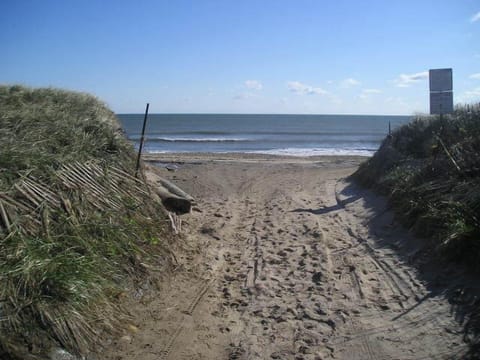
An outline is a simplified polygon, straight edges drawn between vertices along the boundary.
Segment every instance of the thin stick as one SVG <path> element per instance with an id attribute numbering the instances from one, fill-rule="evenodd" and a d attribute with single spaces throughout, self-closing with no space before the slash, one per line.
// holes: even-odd
<path id="1" fill-rule="evenodd" d="M 179 233 L 175 224 L 175 221 L 173 216 L 171 212 L 168 212 L 168 216 L 170 220 L 170 222 L 172 229 L 176 235 Z"/>
<path id="2" fill-rule="evenodd" d="M 144 142 L 144 137 L 146 125 L 148 114 L 149 107 L 149 103 L 147 103 L 146 106 L 145 114 L 143 124 L 141 138 L 137 160 L 136 166 L 135 177 L 137 178 L 140 165 L 140 160 Z"/>
<path id="3" fill-rule="evenodd" d="M 453 157 L 448 150 L 441 138 L 438 135 L 436 136 L 446 154 L 453 164 L 457 170 L 457 171 L 461 172 L 461 169 Z"/>
<path id="4" fill-rule="evenodd" d="M 10 231 L 10 227 L 11 227 L 6 211 L 4 207 L 3 206 L 2 202 L 0 200 L 0 214 L 5 227 L 8 233 Z"/>

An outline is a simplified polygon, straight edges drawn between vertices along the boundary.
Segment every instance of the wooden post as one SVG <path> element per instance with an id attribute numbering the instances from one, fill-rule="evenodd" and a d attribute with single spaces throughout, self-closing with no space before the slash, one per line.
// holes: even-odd
<path id="1" fill-rule="evenodd" d="M 135 177 L 138 177 L 138 171 L 139 171 L 141 155 L 143 147 L 144 141 L 144 136 L 146 127 L 147 117 L 148 117 L 149 103 L 147 103 L 145 112 L 143 124 L 141 137 L 138 154 L 136 166 Z"/>
<path id="2" fill-rule="evenodd" d="M 389 120 L 389 136 L 391 136 L 391 123 Z"/>

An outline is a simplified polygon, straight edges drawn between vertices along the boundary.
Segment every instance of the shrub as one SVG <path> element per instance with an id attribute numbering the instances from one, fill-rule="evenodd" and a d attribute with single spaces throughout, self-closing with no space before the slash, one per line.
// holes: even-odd
<path id="1" fill-rule="evenodd" d="M 116 297 L 135 279 L 145 275 L 146 269 L 142 264 L 151 264 L 159 258 L 166 259 L 165 220 L 163 207 L 150 196 L 147 185 L 129 175 L 134 170 L 135 158 L 133 147 L 123 136 L 115 116 L 104 104 L 91 95 L 54 89 L 34 89 L 18 86 L 0 86 L 0 285 L 0 357 L 14 359 L 45 355 L 51 346 L 61 346 L 74 353 L 80 354 L 88 352 L 97 341 L 102 331 L 112 331 L 125 315 L 117 305 Z M 154 243 L 157 251 L 150 251 Z"/>
<path id="2" fill-rule="evenodd" d="M 397 129 L 383 141 L 380 148 L 373 157 L 359 167 L 354 177 L 367 186 L 372 186 L 388 196 L 399 217 L 419 233 L 435 240 L 435 251 L 451 260 L 468 265 L 472 269 L 476 271 L 480 270 L 480 124 L 480 104 L 458 107 L 453 114 L 445 116 L 419 116 L 411 122 Z"/>

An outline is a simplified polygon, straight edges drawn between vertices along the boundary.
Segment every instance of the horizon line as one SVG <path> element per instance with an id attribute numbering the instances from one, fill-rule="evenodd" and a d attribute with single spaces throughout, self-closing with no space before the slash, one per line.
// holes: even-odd
<path id="1" fill-rule="evenodd" d="M 424 115 L 428 116 L 428 113 L 423 113 L 419 112 L 408 115 L 402 114 L 367 114 L 341 113 L 337 114 L 327 113 L 319 114 L 321 113 L 236 113 L 220 112 L 216 113 L 210 112 L 197 112 L 199 113 L 191 112 L 156 112 L 154 113 L 149 113 L 149 115 L 288 115 L 315 116 L 373 116 L 409 116 L 411 117 L 419 115 Z M 144 112 L 113 112 L 117 115 L 144 115 Z"/>

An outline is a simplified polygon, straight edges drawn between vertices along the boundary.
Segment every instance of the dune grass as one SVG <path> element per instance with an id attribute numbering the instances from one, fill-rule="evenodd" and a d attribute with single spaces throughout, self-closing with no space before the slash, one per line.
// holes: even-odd
<path id="1" fill-rule="evenodd" d="M 400 219 L 422 236 L 431 238 L 434 253 L 448 259 L 465 265 L 474 271 L 480 271 L 480 104 L 457 107 L 453 114 L 444 116 L 419 116 L 410 123 L 399 128 L 384 140 L 376 154 L 359 168 L 353 176 L 365 185 L 372 186 L 388 196 Z"/>
<path id="2" fill-rule="evenodd" d="M 113 113 L 95 97 L 85 94 L 53 89 L 32 89 L 20 86 L 0 86 L 0 359 L 38 358 L 44 356 L 53 347 L 60 346 L 73 353 L 84 354 L 93 348 L 103 331 L 114 331 L 124 317 L 124 313 L 116 304 L 116 299 L 132 281 L 146 274 L 145 264 L 158 265 L 167 258 L 165 222 L 165 213 L 159 202 L 152 200 L 145 185 L 127 174 L 134 172 L 135 156 L 132 146 L 123 136 Z M 86 183 L 80 186 L 73 184 L 77 179 L 86 179 Z"/>

